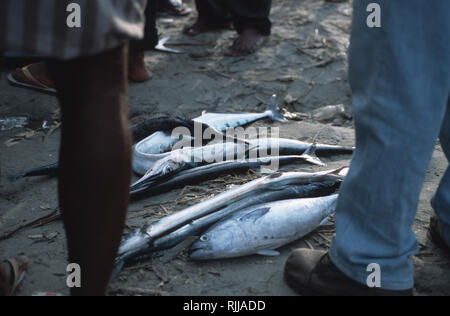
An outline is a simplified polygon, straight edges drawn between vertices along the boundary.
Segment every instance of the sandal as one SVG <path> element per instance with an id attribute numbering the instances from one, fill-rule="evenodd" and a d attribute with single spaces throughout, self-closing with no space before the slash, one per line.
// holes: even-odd
<path id="1" fill-rule="evenodd" d="M 17 68 L 15 71 L 16 76 L 13 76 L 13 73 L 8 74 L 7 78 L 10 83 L 17 86 L 28 88 L 42 92 L 46 93 L 55 94 L 57 92 L 53 85 L 46 85 L 35 78 L 32 74 L 29 68 L 32 64 L 21 68 Z M 27 82 L 20 81 L 16 78 L 19 73 L 26 78 Z"/>
<path id="2" fill-rule="evenodd" d="M 29 263 L 28 258 L 22 256 L 19 257 L 8 259 L 2 262 L 9 264 L 11 268 L 12 275 L 10 275 L 9 280 L 5 280 L 5 282 L 8 282 L 8 286 L 3 289 L 5 293 L 0 293 L 1 295 L 10 296 L 14 293 L 19 284 L 23 281 L 26 271 L 25 271 L 28 267 Z M 21 265 L 17 259 L 22 258 L 22 263 Z M 11 284 L 11 277 L 13 277 L 13 281 Z"/>

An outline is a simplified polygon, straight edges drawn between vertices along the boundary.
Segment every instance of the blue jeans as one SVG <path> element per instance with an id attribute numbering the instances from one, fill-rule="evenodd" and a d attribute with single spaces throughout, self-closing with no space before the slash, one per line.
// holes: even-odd
<path id="1" fill-rule="evenodd" d="M 352 93 L 356 135 L 356 148 L 349 173 L 341 188 L 336 214 L 336 233 L 329 255 L 333 263 L 350 278 L 364 284 L 372 272 L 367 271 L 368 264 L 377 263 L 381 269 L 381 288 L 389 290 L 404 290 L 412 288 L 414 284 L 412 256 L 418 252 L 417 240 L 412 230 L 424 178 L 438 137 L 448 159 L 450 159 L 450 41 L 450 0 L 356 0 L 354 6 L 349 62 L 349 77 Z M 433 201 L 443 238 L 450 246 L 450 169 L 446 172 Z M 381 28 L 369 28 L 365 22 L 369 13 L 365 10 L 370 2 L 378 3 L 381 8 Z"/>

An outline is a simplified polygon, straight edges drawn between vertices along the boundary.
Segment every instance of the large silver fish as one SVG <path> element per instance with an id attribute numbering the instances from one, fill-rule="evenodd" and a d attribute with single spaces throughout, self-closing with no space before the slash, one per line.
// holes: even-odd
<path id="1" fill-rule="evenodd" d="M 310 233 L 326 221 L 329 216 L 335 211 L 338 195 L 337 194 L 329 196 L 316 198 L 295 199 L 280 201 L 257 205 L 237 212 L 225 219 L 215 224 L 191 246 L 190 258 L 199 260 L 238 257 L 252 254 L 271 255 L 279 255 L 276 249 L 302 237 Z"/>
<path id="2" fill-rule="evenodd" d="M 194 121 L 202 123 L 207 125 L 219 131 L 225 131 L 229 128 L 235 128 L 233 127 L 243 126 L 264 118 L 268 118 L 272 120 L 281 122 L 285 122 L 286 120 L 280 112 L 278 107 L 276 103 L 276 95 L 273 95 L 270 100 L 264 113 L 209 113 L 203 112 L 201 116 L 193 119 Z"/>
<path id="3" fill-rule="evenodd" d="M 212 198 L 160 219 L 126 236 L 122 242 L 118 252 L 119 256 L 127 252 L 147 247 L 148 243 L 166 234 L 170 233 L 187 224 L 197 219 L 219 210 L 233 203 L 263 191 L 270 190 L 281 190 L 285 185 L 295 184 L 299 185 L 327 181 L 333 179 L 341 179 L 342 175 L 334 174 L 342 169 L 313 173 L 299 172 L 277 173 L 255 180 L 243 185 L 235 187 Z"/>

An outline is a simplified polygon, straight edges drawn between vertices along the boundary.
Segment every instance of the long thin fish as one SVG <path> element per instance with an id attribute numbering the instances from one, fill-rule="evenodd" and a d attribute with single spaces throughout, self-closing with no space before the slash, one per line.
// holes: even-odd
<path id="1" fill-rule="evenodd" d="M 301 199 L 293 199 L 262 204 L 239 211 L 227 218 L 215 224 L 192 245 L 190 257 L 199 260 L 238 257 L 252 254 L 271 255 L 280 254 L 274 250 L 310 233 L 318 227 L 334 212 L 337 202 L 338 194 L 325 197 Z"/>
<path id="2" fill-rule="evenodd" d="M 183 170 L 190 169 L 217 161 L 222 161 L 240 159 L 245 159 L 248 155 L 249 149 L 248 144 L 243 143 L 226 142 L 199 147 L 187 147 L 173 151 L 166 157 L 157 161 L 147 173 L 140 179 L 131 186 L 133 188 L 143 183 L 156 180 L 165 180 L 169 177 Z"/>
<path id="3" fill-rule="evenodd" d="M 281 166 L 292 163 L 303 162 L 309 158 L 301 155 L 291 155 L 287 156 L 272 156 L 253 159 L 237 160 L 226 161 L 198 167 L 182 171 L 163 181 L 156 180 L 143 182 L 133 185 L 130 190 L 130 198 L 134 200 L 159 194 L 169 191 L 173 189 L 215 178 L 221 175 L 233 173 L 241 173 L 250 170 L 260 171 L 262 167 L 272 165 L 272 163 L 277 162 Z"/>

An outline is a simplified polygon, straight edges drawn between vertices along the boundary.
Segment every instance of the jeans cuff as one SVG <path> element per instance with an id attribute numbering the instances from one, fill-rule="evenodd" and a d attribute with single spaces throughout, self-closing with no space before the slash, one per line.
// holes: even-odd
<path id="1" fill-rule="evenodd" d="M 438 195 L 434 195 L 431 201 L 431 204 L 435 212 L 437 217 L 438 229 L 439 234 L 445 243 L 450 247 L 450 223 L 445 222 L 439 215 L 444 208 L 442 206 L 441 200 L 436 196 Z"/>
<path id="2" fill-rule="evenodd" d="M 336 248 L 332 246 L 328 254 L 329 258 L 338 269 L 349 278 L 355 281 L 364 285 L 367 285 L 368 279 L 372 272 L 367 272 L 367 267 L 370 265 L 364 266 L 349 263 L 347 260 L 338 254 Z M 408 290 L 414 287 L 414 278 L 412 274 L 410 280 L 406 281 L 398 281 L 390 280 L 389 281 L 390 277 L 383 276 L 383 272 L 381 269 L 381 289 L 393 291 L 397 291 Z"/>

